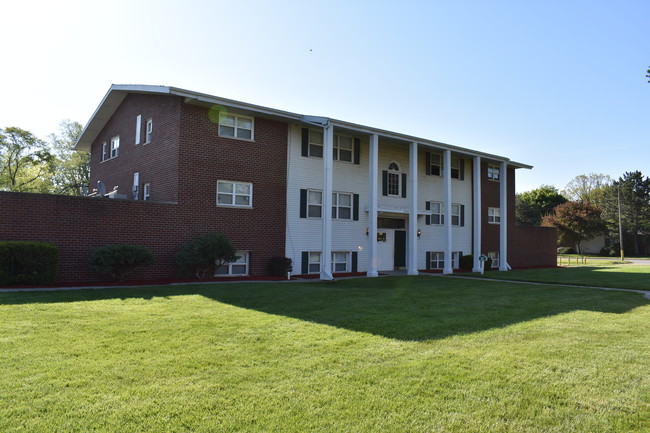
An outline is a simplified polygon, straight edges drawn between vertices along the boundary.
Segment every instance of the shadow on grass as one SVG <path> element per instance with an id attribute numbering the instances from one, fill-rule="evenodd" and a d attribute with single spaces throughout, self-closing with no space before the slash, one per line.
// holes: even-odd
<path id="1" fill-rule="evenodd" d="M 609 292 L 590 289 L 506 284 L 495 281 L 481 281 L 425 276 L 413 277 L 390 277 L 371 279 L 366 278 L 323 282 L 269 283 L 243 283 L 89 290 L 54 292 L 0 293 L 0 305 L 19 304 L 78 302 L 118 299 L 146 299 L 190 295 L 199 295 L 226 304 L 257 311 L 396 339 L 412 341 L 435 339 L 471 333 L 579 310 L 618 314 L 650 304 L 649 300 L 636 293 Z"/>
<path id="2" fill-rule="evenodd" d="M 633 265 L 597 265 L 593 266 L 563 267 L 542 269 L 517 269 L 507 273 L 499 272 L 485 272 L 484 278 L 493 279 L 540 282 L 562 284 L 617 288 L 650 291 L 650 267 Z"/>

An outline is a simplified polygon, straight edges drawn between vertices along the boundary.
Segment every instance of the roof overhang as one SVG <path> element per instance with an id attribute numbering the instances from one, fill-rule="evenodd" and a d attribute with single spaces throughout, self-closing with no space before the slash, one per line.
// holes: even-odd
<path id="1" fill-rule="evenodd" d="M 488 161 L 500 163 L 505 161 L 510 167 L 532 169 L 532 166 L 512 161 L 505 157 L 473 150 L 422 138 L 324 117 L 303 115 L 233 100 L 173 87 L 148 85 L 121 85 L 112 85 L 85 127 L 76 143 L 75 148 L 82 151 L 90 151 L 91 145 L 128 94 L 133 93 L 167 95 L 173 95 L 182 97 L 184 102 L 189 104 L 207 106 L 222 106 L 232 110 L 239 111 L 269 118 L 320 127 L 332 126 L 338 129 L 369 135 L 377 135 L 381 138 L 402 142 L 415 142 L 424 147 L 439 150 L 449 150 L 455 153 L 472 157 L 479 157 Z"/>

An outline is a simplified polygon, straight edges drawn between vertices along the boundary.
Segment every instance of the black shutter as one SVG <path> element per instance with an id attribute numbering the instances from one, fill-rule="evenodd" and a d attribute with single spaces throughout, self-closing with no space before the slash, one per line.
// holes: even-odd
<path id="1" fill-rule="evenodd" d="M 301 273 L 304 274 L 308 274 L 309 270 L 308 263 L 309 258 L 309 254 L 307 251 L 303 251 L 302 254 L 302 260 Z"/>
<path id="2" fill-rule="evenodd" d="M 465 224 L 465 205 L 460 205 L 460 226 L 464 226 Z"/>
<path id="3" fill-rule="evenodd" d="M 386 171 L 382 171 L 382 195 L 387 197 L 388 193 L 387 189 L 388 185 L 388 172 Z"/>
<path id="4" fill-rule="evenodd" d="M 354 138 L 354 164 L 360 164 L 360 139 L 358 138 Z"/>
<path id="5" fill-rule="evenodd" d="M 307 216 L 307 190 L 305 189 L 301 189 L 300 192 L 300 218 L 306 218 Z"/>
<path id="6" fill-rule="evenodd" d="M 426 254 L 426 262 L 425 266 L 426 270 L 430 270 L 431 268 L 431 252 L 427 251 Z"/>
<path id="7" fill-rule="evenodd" d="M 357 272 L 358 270 L 358 252 L 356 251 L 352 251 L 351 254 L 351 272 Z"/>
<path id="8" fill-rule="evenodd" d="M 431 156 L 430 152 L 425 152 L 425 162 L 426 166 L 425 167 L 426 175 L 431 175 Z"/>
<path id="9" fill-rule="evenodd" d="M 403 198 L 407 197 L 407 175 L 406 173 L 402 173 L 402 196 Z"/>
<path id="10" fill-rule="evenodd" d="M 426 216 L 425 214 L 425 225 L 430 225 L 431 223 L 431 215 L 427 214 Z M 430 211 L 431 206 L 429 201 L 426 201 L 425 203 L 425 207 L 427 211 Z"/>
<path id="11" fill-rule="evenodd" d="M 302 156 L 307 157 L 309 156 L 309 130 L 306 128 L 302 128 Z"/>
<path id="12" fill-rule="evenodd" d="M 359 218 L 359 194 L 353 194 L 353 220 L 358 222 Z"/>
<path id="13" fill-rule="evenodd" d="M 465 160 L 463 159 L 459 159 L 459 165 L 460 173 L 459 178 L 460 180 L 464 180 L 465 170 Z"/>

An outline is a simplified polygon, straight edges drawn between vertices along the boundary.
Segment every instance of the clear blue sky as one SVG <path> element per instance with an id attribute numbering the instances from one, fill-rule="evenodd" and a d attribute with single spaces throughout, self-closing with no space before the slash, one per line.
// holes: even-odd
<path id="1" fill-rule="evenodd" d="M 326 1 L 129 1 L 91 2 L 81 1 L 35 2 L 26 0 L 4 3 L 0 6 L 3 65 L 0 71 L 0 127 L 19 126 L 45 139 L 64 118 L 86 123 L 111 84 L 156 84 L 174 86 L 304 114 L 321 115 L 409 134 L 505 156 L 534 166 L 534 170 L 518 170 L 517 189 L 520 193 L 548 183 L 562 189 L 576 174 L 603 173 L 617 178 L 626 171 L 639 170 L 650 176 L 650 85 L 644 75 L 650 63 L 650 0 L 574 1 Z"/>

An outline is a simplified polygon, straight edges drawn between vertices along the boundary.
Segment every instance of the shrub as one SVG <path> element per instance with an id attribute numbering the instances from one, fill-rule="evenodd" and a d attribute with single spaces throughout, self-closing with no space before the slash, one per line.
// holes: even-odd
<path id="1" fill-rule="evenodd" d="M 286 277 L 290 271 L 292 273 L 292 259 L 284 257 L 273 257 L 271 260 L 271 275 L 279 277 Z"/>
<path id="2" fill-rule="evenodd" d="M 557 250 L 557 254 L 573 254 L 575 253 L 575 249 L 571 247 L 568 247 L 564 246 L 562 247 L 558 247 Z"/>
<path id="3" fill-rule="evenodd" d="M 487 259 L 484 264 L 484 271 L 488 271 L 492 269 L 492 265 L 493 261 L 488 255 Z"/>
<path id="4" fill-rule="evenodd" d="M 0 286 L 24 284 L 30 285 L 51 284 L 55 282 L 58 262 L 58 249 L 54 244 L 35 242 L 16 242 L 0 242 Z"/>
<path id="5" fill-rule="evenodd" d="M 473 255 L 462 255 L 460 259 L 460 263 L 459 265 L 461 270 L 469 270 L 471 271 L 473 267 Z"/>
<path id="6" fill-rule="evenodd" d="M 620 255 L 620 251 L 619 250 L 618 245 L 614 246 L 610 245 L 611 246 L 606 246 L 601 249 L 600 254 L 600 255 L 610 257 L 616 257 Z"/>
<path id="7" fill-rule="evenodd" d="M 94 251 L 89 260 L 89 266 L 95 271 L 104 275 L 109 275 L 113 278 L 119 281 L 125 280 L 127 276 L 139 268 L 153 263 L 153 256 L 151 252 L 144 247 L 135 245 L 123 245 L 111 245 L 99 248 Z"/>
<path id="8" fill-rule="evenodd" d="M 236 250 L 224 235 L 213 233 L 208 233 L 183 246 L 181 250 L 176 256 L 176 262 L 182 272 L 193 274 L 199 279 L 203 278 L 207 275 L 214 276 L 216 268 L 226 263 L 234 261 L 238 258 L 236 255 Z"/>

